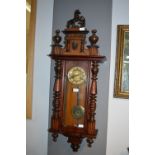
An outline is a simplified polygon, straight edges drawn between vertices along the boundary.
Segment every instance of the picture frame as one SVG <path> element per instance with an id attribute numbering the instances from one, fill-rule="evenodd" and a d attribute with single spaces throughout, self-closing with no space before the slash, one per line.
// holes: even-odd
<path id="1" fill-rule="evenodd" d="M 34 50 L 35 36 L 35 32 L 36 14 L 36 0 L 26 0 L 26 117 L 27 119 L 31 119 L 32 117 L 32 105 L 33 87 L 33 74 L 34 56 Z"/>
<path id="2" fill-rule="evenodd" d="M 117 51 L 116 58 L 115 76 L 114 89 L 114 97 L 118 98 L 122 98 L 127 99 L 129 98 L 129 25 L 117 25 L 117 46 L 116 53 Z"/>

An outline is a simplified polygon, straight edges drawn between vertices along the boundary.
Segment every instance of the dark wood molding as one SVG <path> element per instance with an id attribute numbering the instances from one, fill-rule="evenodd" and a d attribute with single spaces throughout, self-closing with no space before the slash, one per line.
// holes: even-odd
<path id="1" fill-rule="evenodd" d="M 84 55 L 63 55 L 49 54 L 49 55 L 52 59 L 67 60 L 71 60 L 74 61 L 74 60 L 78 61 L 76 60 L 81 61 L 92 61 L 105 62 L 106 61 L 106 57 L 104 56 L 98 56 Z"/>

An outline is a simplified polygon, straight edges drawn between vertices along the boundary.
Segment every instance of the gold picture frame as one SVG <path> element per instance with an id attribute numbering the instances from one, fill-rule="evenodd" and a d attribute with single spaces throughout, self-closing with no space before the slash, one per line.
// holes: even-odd
<path id="1" fill-rule="evenodd" d="M 117 28 L 117 48 L 116 63 L 115 76 L 114 93 L 114 97 L 121 98 L 123 98 L 128 99 L 129 97 L 129 25 L 118 25 Z"/>
<path id="2" fill-rule="evenodd" d="M 26 0 L 26 118 L 31 119 L 32 117 L 32 101 L 33 83 L 33 74 L 34 56 L 34 51 L 35 35 L 35 31 L 36 13 L 36 0 Z"/>

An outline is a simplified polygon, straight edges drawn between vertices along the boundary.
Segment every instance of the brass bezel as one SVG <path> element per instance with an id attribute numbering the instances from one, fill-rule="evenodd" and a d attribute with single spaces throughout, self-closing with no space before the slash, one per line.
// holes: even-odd
<path id="1" fill-rule="evenodd" d="M 85 70 L 81 67 L 77 66 L 70 68 L 67 75 L 68 79 L 68 81 L 74 85 L 79 85 L 83 84 L 86 80 L 87 78 Z M 82 81 L 76 82 L 78 81 L 75 82 L 73 78 L 74 77 L 70 77 L 72 73 L 73 71 L 74 73 L 75 68 L 77 71 L 77 67 L 80 72 L 80 74 L 83 74 L 83 79 L 80 80 Z M 76 76 L 74 78 L 77 76 L 73 75 L 74 76 Z"/>

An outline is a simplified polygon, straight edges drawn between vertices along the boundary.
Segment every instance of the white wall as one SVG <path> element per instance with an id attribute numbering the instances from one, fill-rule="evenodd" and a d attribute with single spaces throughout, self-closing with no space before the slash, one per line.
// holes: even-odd
<path id="1" fill-rule="evenodd" d="M 52 29 L 53 7 L 53 0 L 37 0 L 37 14 L 36 25 L 35 44 L 35 48 L 34 65 L 33 94 L 33 100 L 32 107 L 33 111 L 32 116 L 32 120 L 27 120 L 26 122 L 27 126 L 26 131 L 27 145 L 26 149 L 27 151 L 26 155 L 47 155 L 48 132 L 48 116 L 49 110 L 48 112 L 49 106 L 49 92 L 50 70 L 50 58 L 46 55 L 50 53 L 51 47 L 50 49 L 51 39 Z"/>
<path id="2" fill-rule="evenodd" d="M 115 63 L 116 49 L 117 25 L 122 24 L 129 24 L 129 0 L 113 0 L 112 17 L 112 31 L 111 35 L 112 40 L 111 45 L 111 61 L 110 66 L 109 93 L 109 98 L 108 117 L 108 121 L 107 148 L 106 155 L 126 155 L 128 154 L 126 150 L 126 149 L 129 145 L 129 101 L 126 99 L 113 98 L 114 83 Z"/>

